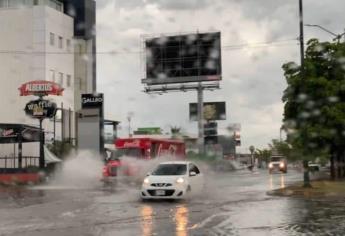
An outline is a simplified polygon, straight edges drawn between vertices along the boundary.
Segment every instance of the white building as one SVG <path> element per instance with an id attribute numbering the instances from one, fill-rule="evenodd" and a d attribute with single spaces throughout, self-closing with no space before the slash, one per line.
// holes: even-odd
<path id="1" fill-rule="evenodd" d="M 95 67 L 89 58 L 81 54 L 89 51 L 75 52 L 75 48 L 79 48 L 79 45 L 87 44 L 86 40 L 78 38 L 75 45 L 75 19 L 67 14 L 66 5 L 69 1 L 63 0 L 0 0 L 0 105 L 1 109 L 0 118 L 0 123 L 19 123 L 37 125 L 38 121 L 25 116 L 23 109 L 28 101 L 36 99 L 36 97 L 20 97 L 18 88 L 24 83 L 35 80 L 45 80 L 57 82 L 65 89 L 62 97 L 48 96 L 59 106 L 67 110 L 76 111 L 80 109 L 80 93 L 93 92 L 95 89 L 93 85 L 95 80 L 93 76 Z M 75 128 L 74 114 L 70 119 L 65 120 L 65 128 L 61 129 L 61 123 L 56 123 L 56 138 L 62 140 L 61 136 L 75 138 Z M 45 119 L 44 126 L 47 140 L 53 137 L 53 122 Z M 2 151 L 0 146 L 0 156 Z"/>

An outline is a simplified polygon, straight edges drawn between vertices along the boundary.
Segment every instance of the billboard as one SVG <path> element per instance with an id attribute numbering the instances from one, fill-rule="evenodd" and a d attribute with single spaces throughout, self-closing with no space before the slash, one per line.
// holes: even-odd
<path id="1" fill-rule="evenodd" d="M 204 125 L 204 135 L 207 136 L 216 136 L 218 134 L 217 129 L 218 126 L 216 122 L 210 122 L 205 124 Z"/>
<path id="2" fill-rule="evenodd" d="M 145 44 L 146 70 L 146 78 L 141 81 L 148 85 L 154 85 L 176 83 L 208 81 L 214 81 L 221 80 L 221 35 L 219 31 L 215 33 L 201 33 L 163 37 L 146 39 Z"/>
<path id="3" fill-rule="evenodd" d="M 207 120 L 226 120 L 226 103 L 224 102 L 207 102 L 203 104 L 204 115 L 204 119 Z M 198 108 L 197 103 L 191 103 L 189 104 L 190 116 L 190 120 L 193 121 L 197 121 L 198 119 Z"/>

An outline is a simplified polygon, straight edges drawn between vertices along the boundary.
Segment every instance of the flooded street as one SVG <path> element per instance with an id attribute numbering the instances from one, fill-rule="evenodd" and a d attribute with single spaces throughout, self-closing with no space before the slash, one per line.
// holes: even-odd
<path id="1" fill-rule="evenodd" d="M 31 189 L 17 188 L 1 188 L 0 193 L 0 236 L 17 235 L 26 236 L 31 235 L 135 235 L 174 235 L 178 236 L 197 235 L 342 235 L 345 230 L 345 203 L 341 201 L 305 200 L 281 197 L 274 197 L 266 195 L 266 191 L 286 186 L 301 179 L 301 174 L 291 171 L 287 174 L 278 174 L 270 175 L 265 171 L 253 173 L 245 171 L 238 172 L 210 174 L 207 183 L 207 187 L 201 195 L 184 201 L 158 201 L 140 202 L 138 195 L 138 186 L 129 186 L 123 183 L 111 189 L 100 186 L 91 189 L 81 188 L 67 188 L 52 186 L 44 186 Z"/>

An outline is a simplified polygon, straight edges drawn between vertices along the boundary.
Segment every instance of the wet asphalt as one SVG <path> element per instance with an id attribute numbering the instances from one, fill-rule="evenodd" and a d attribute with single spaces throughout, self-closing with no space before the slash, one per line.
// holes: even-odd
<path id="1" fill-rule="evenodd" d="M 84 235 L 125 236 L 129 235 L 138 236 L 160 235 L 165 236 L 174 235 L 178 236 L 197 235 L 286 235 L 345 235 L 345 200 L 331 201 L 326 199 L 312 200 L 272 196 L 266 195 L 267 191 L 286 186 L 301 180 L 302 174 L 292 170 L 285 174 L 278 174 L 269 175 L 264 169 L 253 173 L 246 170 L 224 173 L 207 173 L 206 189 L 197 196 L 181 201 L 155 201 L 143 202 L 139 200 L 139 185 L 123 182 L 111 187 L 102 185 L 85 188 L 46 185 L 32 188 L 12 188 L 4 187 L 0 188 L 0 236 L 27 236 Z"/>

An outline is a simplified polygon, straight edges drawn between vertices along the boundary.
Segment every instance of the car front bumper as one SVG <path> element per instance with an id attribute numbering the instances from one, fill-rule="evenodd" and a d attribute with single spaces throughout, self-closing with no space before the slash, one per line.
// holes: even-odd
<path id="1" fill-rule="evenodd" d="M 174 185 L 176 186 L 164 187 L 152 187 L 154 186 L 142 187 L 142 188 L 140 192 L 140 197 L 143 199 L 181 199 L 185 197 L 188 188 L 185 186 L 178 186 Z M 157 193 L 162 192 L 160 191 L 164 191 L 164 195 L 158 195 Z"/>

